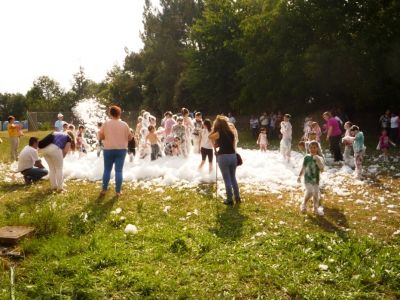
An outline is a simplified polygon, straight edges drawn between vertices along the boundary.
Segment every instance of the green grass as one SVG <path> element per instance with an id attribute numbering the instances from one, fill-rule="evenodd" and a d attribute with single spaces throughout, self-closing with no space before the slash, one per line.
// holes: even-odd
<path id="1" fill-rule="evenodd" d="M 398 204 L 400 180 L 389 172 L 380 175 L 361 190 L 353 190 L 351 197 L 358 199 L 368 190 L 368 201 L 385 194 L 385 205 L 372 205 L 368 211 L 345 198 L 323 191 L 326 216 L 322 218 L 299 214 L 298 207 L 285 201 L 286 197 L 300 197 L 303 192 L 282 193 L 283 200 L 276 194 L 266 193 L 262 195 L 244 193 L 245 202 L 240 206 L 227 207 L 214 197 L 214 186 L 202 185 L 195 189 L 179 189 L 167 188 L 161 192 L 144 189 L 124 183 L 124 195 L 119 199 L 113 198 L 113 192 L 99 199 L 100 183 L 68 181 L 68 194 L 51 193 L 46 180 L 26 188 L 20 180 L 0 181 L 0 225 L 30 225 L 36 228 L 34 236 L 24 241 L 19 247 L 26 259 L 13 262 L 16 266 L 16 299 L 243 299 L 255 298 L 268 299 L 400 299 L 400 236 L 393 236 L 393 232 L 400 228 L 398 214 L 387 214 L 386 204 Z M 1 260 L 5 272 L 0 272 L 0 299 L 10 299 L 8 266 L 11 261 Z M 124 235 L 124 228 L 128 223 L 137 225 L 139 232 L 135 235 Z M 162 212 L 166 205 L 172 206 L 168 214 Z M 328 270 L 322 271 L 319 264 L 328 265 Z M 117 207 L 123 208 L 120 214 L 113 213 Z M 7 145 L 3 143 L 1 154 Z M 378 219 L 371 223 L 372 216 Z"/>

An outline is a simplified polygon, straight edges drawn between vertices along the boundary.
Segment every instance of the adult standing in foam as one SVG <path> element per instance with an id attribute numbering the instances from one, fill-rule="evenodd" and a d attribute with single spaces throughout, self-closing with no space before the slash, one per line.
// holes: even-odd
<path id="1" fill-rule="evenodd" d="M 59 113 L 57 116 L 58 120 L 55 123 L 54 127 L 56 132 L 63 132 L 64 130 L 63 131 L 63 126 L 65 122 L 63 120 L 63 114 Z"/>
<path id="2" fill-rule="evenodd" d="M 70 150 L 75 151 L 75 139 L 74 134 L 70 131 L 65 132 L 53 132 L 51 140 L 42 150 L 43 155 L 49 167 L 49 176 L 51 189 L 61 192 L 64 190 L 63 164 L 63 160 Z M 45 138 L 39 142 L 39 147 L 42 148 L 41 143 L 51 135 Z"/>
<path id="3" fill-rule="evenodd" d="M 7 127 L 9 138 L 10 143 L 10 147 L 11 161 L 13 162 L 17 160 L 18 160 L 18 150 L 20 139 L 21 132 L 21 128 L 19 124 L 15 124 L 15 117 L 13 116 L 9 116 L 8 119 L 8 123 Z"/>
<path id="4" fill-rule="evenodd" d="M 237 159 L 235 145 L 235 141 L 234 134 L 229 126 L 229 125 L 225 116 L 218 116 L 214 122 L 212 133 L 208 136 L 213 142 L 215 148 L 218 148 L 217 157 L 217 161 L 222 174 L 224 180 L 227 197 L 223 204 L 229 205 L 233 205 L 233 196 L 234 194 L 236 203 L 240 203 L 241 201 L 238 184 L 236 178 Z"/>
<path id="5" fill-rule="evenodd" d="M 106 121 L 101 128 L 99 134 L 104 146 L 103 154 L 104 160 L 104 166 L 102 190 L 100 195 L 104 195 L 108 189 L 112 169 L 115 164 L 115 181 L 116 187 L 115 186 L 116 196 L 120 196 L 123 178 L 123 168 L 125 159 L 127 152 L 128 143 L 133 137 L 129 129 L 129 125 L 120 119 L 121 115 L 121 109 L 117 106 L 110 106 L 109 113 L 111 119 Z"/>
<path id="6" fill-rule="evenodd" d="M 331 154 L 334 156 L 334 161 L 336 162 L 343 161 L 343 158 L 340 147 L 341 136 L 342 132 L 338 121 L 330 112 L 325 112 L 323 115 L 324 120 L 326 121 L 327 135 L 326 140 L 329 141 L 330 149 Z"/>

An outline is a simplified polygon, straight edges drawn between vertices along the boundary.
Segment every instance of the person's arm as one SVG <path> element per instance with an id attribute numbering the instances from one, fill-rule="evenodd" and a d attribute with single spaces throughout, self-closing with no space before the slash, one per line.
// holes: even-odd
<path id="1" fill-rule="evenodd" d="M 326 140 L 328 141 L 332 133 L 333 127 L 332 126 L 328 126 L 327 135 Z"/>
<path id="2" fill-rule="evenodd" d="M 257 144 L 259 144 L 261 135 L 261 133 L 260 133 L 257 140 Z"/>
<path id="3" fill-rule="evenodd" d="M 105 139 L 105 135 L 104 130 L 105 124 L 103 124 L 100 129 L 99 134 L 99 136 L 100 140 L 104 140 Z"/>
<path id="4" fill-rule="evenodd" d="M 220 136 L 218 132 L 212 132 L 209 136 L 209 137 L 213 143 L 214 145 L 215 143 L 219 138 Z"/>
<path id="5" fill-rule="evenodd" d="M 68 141 L 63 149 L 63 156 L 65 159 L 65 157 L 71 149 L 71 143 L 69 142 Z"/>
<path id="6" fill-rule="evenodd" d="M 303 166 L 298 176 L 297 181 L 299 184 L 301 182 L 301 178 L 304 174 L 304 170 L 305 172 L 304 167 L 305 166 Z"/>
<path id="7" fill-rule="evenodd" d="M 42 169 L 46 168 L 42 165 L 42 163 L 40 159 L 36 161 L 35 160 L 34 166 L 38 168 Z"/>
<path id="8" fill-rule="evenodd" d="M 313 158 L 317 165 L 321 173 L 322 172 L 324 171 L 324 166 L 323 161 L 321 157 L 317 155 L 314 155 Z"/>

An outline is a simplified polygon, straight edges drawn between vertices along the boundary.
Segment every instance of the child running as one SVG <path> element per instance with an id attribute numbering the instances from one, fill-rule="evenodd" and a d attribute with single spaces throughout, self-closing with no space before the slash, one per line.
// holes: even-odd
<path id="1" fill-rule="evenodd" d="M 155 127 L 153 125 L 149 125 L 148 128 L 148 133 L 146 139 L 146 143 L 147 141 L 150 143 L 151 147 L 151 160 L 153 161 L 157 159 L 159 157 L 161 157 L 160 147 L 159 144 L 160 142 L 158 136 L 155 131 Z"/>
<path id="2" fill-rule="evenodd" d="M 292 126 L 290 122 L 291 115 L 289 114 L 285 114 L 283 120 L 280 124 L 280 131 L 282 135 L 282 138 L 280 144 L 280 151 L 285 161 L 290 162 L 291 151 L 292 133 Z"/>
<path id="3" fill-rule="evenodd" d="M 380 136 L 378 145 L 377 150 L 382 149 L 384 162 L 388 162 L 389 158 L 389 153 L 388 151 L 391 144 L 394 148 L 396 145 L 389 137 L 386 129 L 383 129 Z"/>
<path id="4" fill-rule="evenodd" d="M 267 134 L 267 130 L 264 126 L 263 128 L 261 128 L 258 138 L 257 143 L 259 145 L 261 153 L 262 152 L 266 152 L 267 150 L 268 143 Z"/>
<path id="5" fill-rule="evenodd" d="M 209 138 L 209 136 L 212 130 L 212 124 L 210 120 L 209 119 L 205 119 L 203 123 L 203 127 L 200 133 L 200 141 L 199 139 L 200 147 L 200 152 L 202 157 L 202 161 L 199 167 L 199 169 L 201 169 L 205 163 L 207 157 L 208 157 L 209 167 L 209 171 L 211 174 L 213 167 L 213 146 L 212 142 Z"/>
<path id="6" fill-rule="evenodd" d="M 318 144 L 315 140 L 309 143 L 309 154 L 305 155 L 303 162 L 303 165 L 298 178 L 298 182 L 301 183 L 301 178 L 304 174 L 305 195 L 303 201 L 300 206 L 301 213 L 305 213 L 307 209 L 307 203 L 310 198 L 313 197 L 314 210 L 312 211 L 316 214 L 320 216 L 324 215 L 322 206 L 320 209 L 320 189 L 319 191 L 320 173 L 324 170 L 324 166 L 322 157 L 318 156 Z"/>

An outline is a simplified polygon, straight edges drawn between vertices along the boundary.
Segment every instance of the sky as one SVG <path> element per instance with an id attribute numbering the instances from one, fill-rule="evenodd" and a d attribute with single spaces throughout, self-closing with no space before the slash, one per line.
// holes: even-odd
<path id="1" fill-rule="evenodd" d="M 72 75 L 78 72 L 81 65 L 88 78 L 98 82 L 104 79 L 108 70 L 115 64 L 122 65 L 125 55 L 125 46 L 131 51 L 137 51 L 143 47 L 140 34 L 143 28 L 142 19 L 144 0 L 0 0 L 0 93 L 26 93 L 32 86 L 35 79 L 44 74 L 59 82 L 64 89 L 71 89 Z"/>

